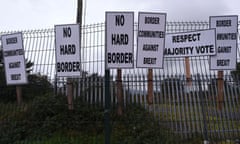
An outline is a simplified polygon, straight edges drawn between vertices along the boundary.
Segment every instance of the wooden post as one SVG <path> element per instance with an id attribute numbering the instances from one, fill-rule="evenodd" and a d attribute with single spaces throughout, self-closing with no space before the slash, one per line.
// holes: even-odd
<path id="1" fill-rule="evenodd" d="M 73 106 L 73 84 L 71 78 L 68 78 L 67 81 L 67 94 L 68 108 L 69 110 L 73 110 L 74 109 Z"/>
<path id="2" fill-rule="evenodd" d="M 191 86 L 192 85 L 191 76 L 190 66 L 190 62 L 189 57 L 185 57 L 185 68 L 186 74 L 187 86 Z"/>
<path id="3" fill-rule="evenodd" d="M 223 71 L 218 71 L 217 87 L 218 93 L 217 102 L 218 100 L 218 109 L 221 110 L 222 110 L 222 106 L 224 101 L 224 97 L 223 99 L 224 95 L 224 90 L 223 92 L 224 87 L 223 74 L 224 74 Z"/>
<path id="4" fill-rule="evenodd" d="M 22 104 L 22 87 L 18 85 L 17 87 L 16 85 L 16 91 L 17 101 L 18 105 Z"/>
<path id="5" fill-rule="evenodd" d="M 147 96 L 147 100 L 149 105 L 152 105 L 153 103 L 153 73 L 152 69 L 148 69 L 148 83 Z"/>
<path id="6" fill-rule="evenodd" d="M 123 113 L 123 93 L 122 78 L 122 73 L 121 69 L 117 69 L 117 102 L 118 100 L 117 108 L 117 112 L 120 117 Z"/>

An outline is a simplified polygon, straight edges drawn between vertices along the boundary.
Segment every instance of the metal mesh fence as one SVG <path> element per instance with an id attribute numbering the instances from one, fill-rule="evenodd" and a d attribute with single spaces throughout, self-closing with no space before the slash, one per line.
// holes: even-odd
<path id="1" fill-rule="evenodd" d="M 34 63 L 33 73 L 37 73 L 48 76 L 50 80 L 54 80 L 55 76 L 55 34 L 53 29 L 46 29 L 44 30 L 35 30 L 23 31 L 24 42 L 24 46 L 26 58 Z M 98 24 L 84 25 L 82 28 L 82 34 L 81 42 L 82 40 L 81 51 L 81 58 L 83 71 L 89 74 L 97 74 L 103 77 L 104 73 L 105 41 L 105 23 L 100 23 Z M 153 73 L 160 74 L 167 74 L 172 75 L 181 74 L 185 73 L 185 63 L 184 58 L 164 58 L 164 69 L 155 69 Z M 209 28 L 209 22 L 167 22 L 167 33 L 171 33 L 193 31 Z M 190 62 L 191 74 L 215 74 L 217 71 L 209 71 L 209 65 L 208 56 L 201 57 L 191 57 Z M 146 74 L 146 69 L 136 68 L 132 69 L 123 70 L 123 75 L 126 74 Z M 134 45 L 134 50 L 136 53 L 136 38 L 135 36 Z M 134 26 L 136 34 L 137 28 L 137 22 Z M 237 54 L 238 61 L 240 61 L 239 58 L 239 48 Z M 3 32 L 0 34 L 12 33 L 14 32 Z M 112 75 L 116 74 L 115 70 L 112 70 Z M 230 73 L 227 70 L 226 73 Z"/>
<path id="2" fill-rule="evenodd" d="M 219 102 L 218 97 L 217 71 L 209 71 L 209 56 L 201 57 L 190 57 L 190 69 L 192 76 L 192 85 L 188 86 L 185 74 L 185 58 L 164 58 L 164 69 L 153 69 L 153 83 L 154 95 L 153 104 L 150 108 L 147 101 L 147 91 L 148 87 L 147 70 L 142 68 L 126 69 L 122 70 L 122 77 L 124 104 L 125 108 L 133 104 L 140 105 L 149 111 L 160 124 L 171 128 L 173 133 L 181 134 L 182 137 L 189 138 L 199 134 L 208 139 L 236 139 L 240 137 L 240 124 L 239 97 L 240 93 L 239 78 L 234 79 L 231 75 L 230 71 L 224 71 L 224 100 L 221 102 L 222 106 L 221 110 L 218 109 Z M 105 56 L 105 24 L 102 23 L 87 25 L 82 26 L 81 39 L 81 54 L 82 70 L 81 77 L 73 80 L 74 90 L 74 96 L 83 98 L 85 102 L 92 104 L 100 104 L 103 108 L 105 100 L 104 97 L 105 92 L 104 79 L 104 72 L 105 66 L 104 62 Z M 55 66 L 55 34 L 54 29 L 48 29 L 44 30 L 37 30 L 23 31 L 25 53 L 25 57 L 30 61 L 34 63 L 32 74 L 37 74 L 43 76 L 47 76 L 49 80 L 59 93 L 66 93 L 66 79 L 55 77 L 56 73 Z M 167 22 L 167 33 L 171 33 L 192 31 L 209 28 L 209 22 Z M 113 105 L 117 104 L 117 82 L 116 78 L 117 70 L 111 70 L 111 79 L 110 83 L 111 97 L 111 101 Z M 237 61 L 240 62 L 240 50 L 238 47 L 237 54 Z M 136 53 L 136 36 L 134 42 L 134 50 Z M 137 23 L 134 23 L 135 34 L 137 30 Z M 11 32 L 3 32 L 0 34 L 13 33 Z"/>

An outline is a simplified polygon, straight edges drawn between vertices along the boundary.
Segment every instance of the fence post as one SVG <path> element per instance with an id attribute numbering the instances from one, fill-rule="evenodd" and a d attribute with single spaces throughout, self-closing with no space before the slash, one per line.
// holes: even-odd
<path id="1" fill-rule="evenodd" d="M 223 90 L 224 86 L 223 77 L 223 71 L 218 71 L 217 85 L 218 95 L 217 99 L 218 103 L 218 110 L 222 110 L 223 98 Z"/>
<path id="2" fill-rule="evenodd" d="M 104 118 L 105 135 L 105 144 L 110 144 L 110 107 L 111 103 L 109 102 L 111 102 L 110 91 L 110 70 L 106 69 L 105 70 L 105 103 Z"/>
<path id="3" fill-rule="evenodd" d="M 117 112 L 120 117 L 123 113 L 123 93 L 122 78 L 122 73 L 121 69 L 117 69 Z"/>
<path id="4" fill-rule="evenodd" d="M 17 102 L 19 106 L 22 102 L 22 86 L 17 85 L 16 88 Z"/>
<path id="5" fill-rule="evenodd" d="M 148 85 L 147 94 L 148 92 L 147 96 L 147 100 L 149 105 L 152 105 L 153 103 L 153 73 L 152 69 L 148 69 Z"/>
<path id="6" fill-rule="evenodd" d="M 185 65 L 186 75 L 187 85 L 190 86 L 192 85 L 191 76 L 190 66 L 190 62 L 189 57 L 185 57 Z"/>
<path id="7" fill-rule="evenodd" d="M 202 112 L 203 120 L 203 125 L 204 125 L 203 129 L 204 137 L 204 141 L 207 141 L 208 139 L 207 125 L 206 116 L 206 111 L 204 103 L 203 92 L 201 82 L 200 74 L 197 74 L 197 79 L 199 88 L 199 92 L 200 102 Z"/>
<path id="8" fill-rule="evenodd" d="M 68 107 L 69 110 L 73 110 L 73 84 L 71 78 L 68 78 L 67 81 L 67 93 Z"/>

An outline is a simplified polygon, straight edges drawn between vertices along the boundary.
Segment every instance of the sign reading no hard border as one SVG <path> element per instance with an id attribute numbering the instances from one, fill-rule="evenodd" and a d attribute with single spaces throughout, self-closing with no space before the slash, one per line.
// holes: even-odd
<path id="1" fill-rule="evenodd" d="M 114 68 L 133 68 L 134 60 L 133 44 L 134 32 L 134 13 L 132 12 L 106 12 L 106 31 L 105 36 L 106 42 L 105 63 L 107 65 L 105 65 L 107 69 Z"/>
<path id="2" fill-rule="evenodd" d="M 26 84 L 28 83 L 26 73 L 25 60 L 24 55 L 23 42 L 22 37 L 22 33 L 16 33 L 14 34 L 2 35 L 2 40 L 3 52 L 5 71 L 7 85 L 13 85 Z"/>
<path id="3" fill-rule="evenodd" d="M 166 15 L 165 13 L 153 13 L 139 12 L 138 20 L 138 25 L 137 54 L 137 67 L 146 68 L 163 68 L 163 55 L 165 36 Z"/>
<path id="4" fill-rule="evenodd" d="M 57 76 L 66 77 L 79 77 L 80 75 L 81 70 L 80 53 L 80 25 L 78 24 L 72 24 L 70 25 L 57 25 L 55 26 L 56 38 L 55 44 L 56 46 L 56 66 Z"/>
<path id="5" fill-rule="evenodd" d="M 238 16 L 211 16 L 210 19 L 210 28 L 215 28 L 216 30 L 216 39 L 217 55 L 215 56 L 211 56 L 210 59 L 210 69 L 215 70 L 229 70 L 236 69 L 237 53 L 237 45 L 238 21 Z"/>

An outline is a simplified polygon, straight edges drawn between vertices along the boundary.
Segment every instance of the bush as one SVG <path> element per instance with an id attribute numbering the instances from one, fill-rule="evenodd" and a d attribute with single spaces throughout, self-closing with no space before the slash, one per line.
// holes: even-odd
<path id="1" fill-rule="evenodd" d="M 29 75 L 28 78 L 28 82 L 29 80 L 28 84 L 24 85 L 23 86 L 23 100 L 26 101 L 33 100 L 35 98 L 40 96 L 40 97 L 44 95 L 45 94 L 52 92 L 53 94 L 53 86 L 49 81 L 47 77 L 48 76 L 37 75 L 33 74 L 35 75 Z"/>
<path id="2" fill-rule="evenodd" d="M 69 142 L 78 144 L 85 143 L 101 144 L 104 143 L 104 109 L 96 105 L 90 105 L 79 98 L 74 101 L 74 110 L 68 110 L 67 99 L 66 97 L 61 95 L 53 96 L 48 94 L 37 98 L 30 104 L 25 105 L 22 109 L 16 112 L 8 112 L 6 116 L 0 120 L 0 144 L 28 143 L 38 144 L 49 143 L 62 143 Z M 155 120 L 152 114 L 148 113 L 144 108 L 138 105 L 127 106 L 123 115 L 119 116 L 115 113 L 116 109 L 112 109 L 111 114 L 111 124 L 112 128 L 111 135 L 111 143 L 116 144 L 139 144 L 178 143 L 181 139 L 175 135 L 165 126 L 161 125 L 158 120 Z M 10 110 L 14 110 L 12 107 Z"/>
<path id="3" fill-rule="evenodd" d="M 0 121 L 2 121 L 0 127 L 0 144 L 7 144 L 16 142 L 21 141 L 26 141 L 43 140 L 48 139 L 57 135 L 65 136 L 70 137 L 74 137 L 84 135 L 94 136 L 103 133 L 103 113 L 103 109 L 99 108 L 95 106 L 89 106 L 78 100 L 75 104 L 75 108 L 73 111 L 69 111 L 66 101 L 67 101 L 65 96 L 53 96 L 48 94 L 41 97 L 36 98 L 32 103 L 27 105 L 22 112 L 13 115 L 9 111 L 9 115 Z"/>
<path id="4" fill-rule="evenodd" d="M 157 120 L 155 120 L 153 115 L 148 112 L 142 107 L 138 105 L 133 105 L 128 107 L 122 117 L 116 116 L 118 115 L 112 116 L 116 119 L 113 120 L 113 130 L 112 135 L 113 143 L 117 143 L 136 144 L 149 144 L 170 143 L 178 143 L 175 141 L 180 139 L 175 139 L 178 137 L 173 137 L 173 135 L 170 130 L 166 127 L 161 125 Z"/>

